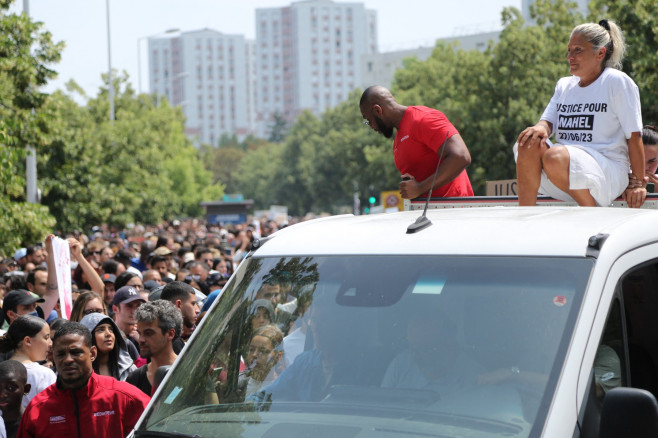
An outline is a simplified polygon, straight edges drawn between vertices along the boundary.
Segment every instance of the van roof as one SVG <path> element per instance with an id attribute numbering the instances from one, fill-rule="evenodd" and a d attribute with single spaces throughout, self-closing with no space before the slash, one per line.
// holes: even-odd
<path id="1" fill-rule="evenodd" d="M 332 255 L 350 254 L 373 255 L 417 254 L 422 255 L 471 255 L 586 256 L 590 237 L 600 234 L 610 235 L 603 250 L 615 245 L 620 252 L 658 240 L 658 211 L 651 209 L 559 207 L 483 207 L 474 208 L 427 210 L 432 226 L 413 234 L 406 234 L 407 227 L 420 216 L 421 211 L 410 211 L 357 216 L 349 215 L 327 217 L 297 224 L 278 231 L 256 251 L 255 256 Z"/>

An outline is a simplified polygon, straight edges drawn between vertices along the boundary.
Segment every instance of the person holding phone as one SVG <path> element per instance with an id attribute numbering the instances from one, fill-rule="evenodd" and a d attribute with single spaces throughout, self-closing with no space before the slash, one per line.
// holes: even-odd
<path id="1" fill-rule="evenodd" d="M 362 94 L 360 102 L 360 110 L 364 119 L 363 123 L 387 138 L 393 138 L 394 128 L 397 132 L 394 139 L 393 150 L 395 164 L 402 177 L 399 187 L 402 197 L 406 199 L 416 198 L 431 191 L 431 197 L 458 197 L 473 196 L 473 190 L 465 169 L 471 162 L 470 154 L 460 134 L 443 113 L 437 110 L 423 106 L 404 106 L 396 102 L 390 91 L 384 87 L 376 85 L 367 88 Z"/>

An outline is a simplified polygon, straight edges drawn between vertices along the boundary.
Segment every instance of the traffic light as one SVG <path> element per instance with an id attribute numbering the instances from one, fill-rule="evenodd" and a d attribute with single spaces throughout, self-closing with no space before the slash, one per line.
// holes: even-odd
<path id="1" fill-rule="evenodd" d="M 369 196 L 368 200 L 371 208 L 374 206 L 377 201 L 376 195 L 375 193 L 374 186 L 370 185 L 369 188 Z"/>

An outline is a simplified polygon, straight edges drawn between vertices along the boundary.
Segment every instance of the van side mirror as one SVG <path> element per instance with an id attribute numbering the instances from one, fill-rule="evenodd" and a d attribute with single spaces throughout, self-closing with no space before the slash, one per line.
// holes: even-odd
<path id="1" fill-rule="evenodd" d="M 609 438 L 628 437 L 641 438 L 658 437 L 658 403 L 653 395 L 648 391 L 635 388 L 622 387 L 611 389 L 605 396 L 602 405 L 599 438 Z"/>

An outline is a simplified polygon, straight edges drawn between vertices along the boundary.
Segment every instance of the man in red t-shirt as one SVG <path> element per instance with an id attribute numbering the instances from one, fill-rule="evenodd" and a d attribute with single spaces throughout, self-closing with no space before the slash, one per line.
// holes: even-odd
<path id="1" fill-rule="evenodd" d="M 363 92 L 360 102 L 360 110 L 367 125 L 387 138 L 392 138 L 394 127 L 397 131 L 393 145 L 393 151 L 395 164 L 404 180 L 400 182 L 400 192 L 403 198 L 410 199 L 416 198 L 432 190 L 432 197 L 456 197 L 473 196 L 473 191 L 465 169 L 471 162 L 470 154 L 461 136 L 444 114 L 437 110 L 422 106 L 403 106 L 396 102 L 389 90 L 381 86 L 371 86 Z M 441 160 L 433 187 L 432 182 L 440 158 Z"/>

